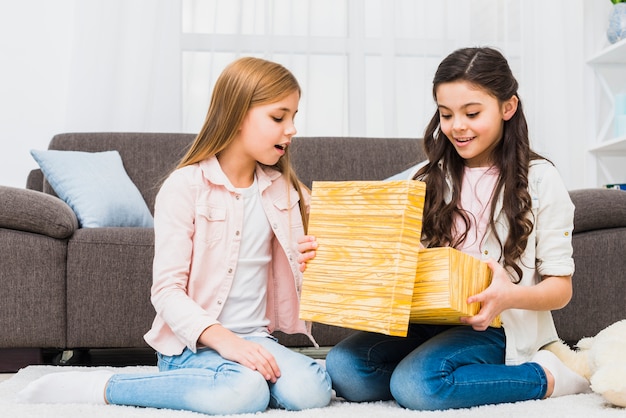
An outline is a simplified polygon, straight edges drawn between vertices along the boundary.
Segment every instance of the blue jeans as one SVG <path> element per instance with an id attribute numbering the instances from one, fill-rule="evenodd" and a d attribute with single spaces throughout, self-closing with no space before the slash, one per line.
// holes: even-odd
<path id="1" fill-rule="evenodd" d="M 396 337 L 373 333 L 359 332 L 349 337 L 331 349 L 326 358 L 326 368 L 331 377 L 337 395 L 351 401 L 395 400 L 403 407 L 415 410 L 443 410 L 544 398 L 547 388 L 547 379 L 542 367 L 535 363 L 510 366 L 504 364 L 506 340 L 503 329 L 489 328 L 481 333 L 467 326 L 444 326 L 411 324 L 407 337 Z"/>
<path id="2" fill-rule="evenodd" d="M 226 360 L 212 349 L 202 349 L 194 353 L 186 348 L 182 354 L 175 356 L 166 356 L 159 354 L 158 366 L 159 372 L 151 374 L 116 374 L 110 379 L 106 389 L 106 399 L 111 404 L 186 410 L 214 415 L 224 415 L 265 411 L 268 407 L 298 410 L 327 406 L 330 401 L 332 392 L 330 378 L 324 369 L 315 360 L 282 346 L 271 337 L 251 337 L 247 339 L 262 345 L 275 357 L 281 373 L 276 383 L 267 382 L 261 374 L 234 362 Z"/>

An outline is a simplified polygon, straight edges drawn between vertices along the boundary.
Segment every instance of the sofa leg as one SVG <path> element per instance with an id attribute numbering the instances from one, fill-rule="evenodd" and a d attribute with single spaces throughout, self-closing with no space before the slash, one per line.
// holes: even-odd
<path id="1" fill-rule="evenodd" d="M 60 365 L 66 365 L 70 363 L 72 358 L 73 356 L 74 358 L 74 350 L 64 350 L 60 355 L 58 363 Z"/>
<path id="2" fill-rule="evenodd" d="M 61 366 L 70 366 L 82 363 L 89 357 L 89 350 L 83 349 L 70 349 L 63 351 L 54 358 L 53 364 Z"/>

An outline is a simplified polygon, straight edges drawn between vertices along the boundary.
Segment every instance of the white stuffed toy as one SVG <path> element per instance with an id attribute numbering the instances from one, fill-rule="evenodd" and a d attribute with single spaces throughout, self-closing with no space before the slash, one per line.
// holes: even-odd
<path id="1" fill-rule="evenodd" d="M 566 344 L 560 341 L 548 345 L 544 348 L 554 353 L 570 368 L 590 381 L 592 390 L 601 395 L 609 402 L 615 406 L 626 407 L 626 348 L 626 320 L 621 320 L 600 331 L 595 337 L 582 338 L 577 345 L 578 350 L 573 350 Z"/>

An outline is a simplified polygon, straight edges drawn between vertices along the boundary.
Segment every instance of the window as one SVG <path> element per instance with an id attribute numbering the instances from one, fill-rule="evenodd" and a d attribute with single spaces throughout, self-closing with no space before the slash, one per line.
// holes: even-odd
<path id="1" fill-rule="evenodd" d="M 436 67 L 443 57 L 458 47 L 481 45 L 500 47 L 507 55 L 513 67 L 519 66 L 520 0 L 393 0 L 182 0 L 182 75 L 183 131 L 197 132 L 202 125 L 216 78 L 228 63 L 240 56 L 256 56 L 279 62 L 292 71 L 300 82 L 303 92 L 297 126 L 300 136 L 385 136 L 420 137 L 434 109 L 431 93 L 431 81 Z"/>

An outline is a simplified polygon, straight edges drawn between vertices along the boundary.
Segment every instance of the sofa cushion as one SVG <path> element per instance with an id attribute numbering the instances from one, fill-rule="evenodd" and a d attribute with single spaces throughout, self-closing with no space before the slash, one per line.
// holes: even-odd
<path id="1" fill-rule="evenodd" d="M 10 229 L 40 234 L 59 239 L 65 239 L 72 235 L 78 226 L 78 222 L 75 214 L 67 204 L 58 198 L 41 192 L 4 186 L 0 186 L 0 200 L 3 206 L 0 215 L 0 227 Z"/>
<path id="2" fill-rule="evenodd" d="M 570 191 L 570 196 L 575 206 L 574 227 L 574 233 L 604 229 L 626 227 L 626 191 L 597 188 L 595 189 L 583 189 Z"/>
<path id="3" fill-rule="evenodd" d="M 290 147 L 291 161 L 299 178 L 307 187 L 311 187 L 313 181 L 381 180 L 407 169 L 426 158 L 422 146 L 422 140 L 411 138 L 370 138 L 348 137 L 298 137 L 293 139 Z"/>
<path id="4" fill-rule="evenodd" d="M 150 301 L 152 280 L 152 264 L 154 253 L 154 230 L 150 228 L 84 228 L 77 230 L 68 242 L 66 290 L 67 296 L 67 347 L 99 348 L 130 347 L 147 347 L 142 335 L 149 330 L 155 315 L 154 309 Z"/>
<path id="5" fill-rule="evenodd" d="M 140 192 L 127 175 L 118 151 L 110 151 L 93 153 L 78 151 L 63 151 L 49 150 L 45 151 L 31 150 L 31 154 L 39 165 L 46 178 L 58 196 L 74 210 L 81 226 L 86 228 L 99 227 L 153 227 L 153 218 Z"/>
<path id="6" fill-rule="evenodd" d="M 626 293 L 623 288 L 626 281 L 626 257 L 624 257 L 624 248 L 626 248 L 626 228 L 607 228 L 575 233 L 572 240 L 574 258 L 576 269 L 572 278 L 573 291 L 572 300 L 563 308 L 552 312 L 560 339 L 575 345 L 581 338 L 594 336 L 600 331 L 615 322 L 626 318 Z"/>
<path id="7" fill-rule="evenodd" d="M 44 235 L 17 230 L 0 228 L 0 283 L 2 283 L 2 301 L 0 305 L 0 327 L 2 334 L 0 341 L 0 348 L 12 348 L 25 347 L 48 348 L 65 347 L 66 341 L 66 276 L 67 242 Z M 7 416 L 4 412 L 1 416 Z"/>

